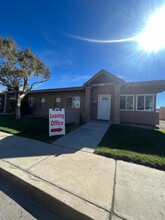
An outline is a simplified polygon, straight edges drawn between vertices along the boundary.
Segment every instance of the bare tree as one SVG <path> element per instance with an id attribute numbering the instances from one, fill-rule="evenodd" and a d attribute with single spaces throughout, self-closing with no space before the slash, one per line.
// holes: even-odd
<path id="1" fill-rule="evenodd" d="M 22 99 L 37 85 L 35 84 L 40 84 L 48 80 L 50 76 L 50 72 L 49 70 L 42 61 L 41 61 L 34 55 L 30 49 L 19 50 L 14 40 L 9 38 L 0 38 L 0 84 L 4 85 L 5 86 L 15 94 L 16 104 L 16 117 L 17 119 L 21 118 L 21 114 L 20 110 L 21 104 Z"/>

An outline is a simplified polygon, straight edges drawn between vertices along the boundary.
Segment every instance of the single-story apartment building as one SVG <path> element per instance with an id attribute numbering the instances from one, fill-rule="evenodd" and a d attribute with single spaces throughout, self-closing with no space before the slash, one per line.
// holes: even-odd
<path id="1" fill-rule="evenodd" d="M 165 107 L 159 107 L 161 108 L 157 109 L 157 111 L 159 114 L 159 120 L 164 120 L 165 122 Z"/>
<path id="2" fill-rule="evenodd" d="M 73 117 L 76 115 L 85 121 L 94 120 L 105 120 L 109 121 L 114 124 L 125 123 L 136 123 L 141 124 L 152 125 L 159 124 L 159 115 L 156 111 L 156 94 L 165 91 L 165 80 L 160 80 L 137 82 L 127 82 L 120 78 L 110 73 L 105 70 L 101 70 L 86 82 L 80 87 L 75 87 L 51 89 L 33 90 L 24 98 L 27 103 L 30 114 L 35 115 L 48 116 L 49 108 L 65 108 L 67 112 L 67 121 L 71 123 Z M 6 112 L 10 110 L 7 103 L 8 103 L 9 99 L 14 99 L 11 93 L 6 94 L 1 94 L 0 98 L 2 98 L 2 102 L 4 103 L 4 107 L 3 111 Z"/>

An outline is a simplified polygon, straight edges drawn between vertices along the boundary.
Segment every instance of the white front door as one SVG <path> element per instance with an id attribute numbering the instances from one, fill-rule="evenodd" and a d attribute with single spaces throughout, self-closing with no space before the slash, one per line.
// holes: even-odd
<path id="1" fill-rule="evenodd" d="M 107 94 L 103 95 L 98 95 L 98 106 L 97 117 L 98 121 L 99 119 L 102 120 L 110 120 L 110 116 L 111 100 L 111 95 Z"/>

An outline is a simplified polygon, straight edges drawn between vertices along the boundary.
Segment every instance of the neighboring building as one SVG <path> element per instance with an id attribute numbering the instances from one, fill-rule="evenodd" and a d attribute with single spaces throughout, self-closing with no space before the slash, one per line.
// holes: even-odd
<path id="1" fill-rule="evenodd" d="M 153 125 L 158 124 L 159 119 L 159 115 L 156 111 L 156 95 L 157 93 L 165 91 L 165 80 L 150 81 L 142 82 L 126 82 L 118 77 L 104 70 L 101 70 L 84 84 L 82 87 L 63 88 L 55 89 L 50 89 L 36 90 L 32 91 L 27 95 L 25 99 L 29 108 L 30 114 L 37 115 L 48 115 L 48 108 L 66 108 L 68 120 L 76 115 L 80 115 L 83 120 L 87 121 L 92 120 L 107 120 L 115 124 L 121 123 L 133 123 L 146 124 Z"/>
<path id="2" fill-rule="evenodd" d="M 165 120 L 165 107 L 161 107 L 158 109 L 157 110 L 159 114 L 159 120 Z"/>

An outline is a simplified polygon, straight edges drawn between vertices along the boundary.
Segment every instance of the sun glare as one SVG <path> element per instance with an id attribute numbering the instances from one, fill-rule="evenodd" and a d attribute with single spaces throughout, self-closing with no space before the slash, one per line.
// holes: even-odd
<path id="1" fill-rule="evenodd" d="M 162 49 L 165 49 L 165 6 L 157 10 L 149 19 L 143 31 L 138 35 L 137 34 L 137 39 L 140 49 L 141 49 L 147 52 L 157 52 Z"/>
<path id="2" fill-rule="evenodd" d="M 66 33 L 59 31 L 57 31 L 69 37 L 88 42 L 95 43 L 114 44 L 112 43 L 136 42 L 136 48 L 137 50 L 137 45 L 138 43 L 138 48 L 142 51 L 149 53 L 156 53 L 160 51 L 161 50 L 165 49 L 165 5 L 163 5 L 163 6 L 155 10 L 155 12 L 150 16 L 141 32 L 132 36 L 127 38 L 117 39 L 108 39 L 104 40 L 98 39 L 87 38 Z"/>

